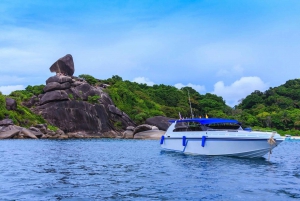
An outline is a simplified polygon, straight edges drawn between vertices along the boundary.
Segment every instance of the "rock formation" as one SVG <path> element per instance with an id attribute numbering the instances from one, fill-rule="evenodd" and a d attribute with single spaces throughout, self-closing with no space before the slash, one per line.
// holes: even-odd
<path id="1" fill-rule="evenodd" d="M 1 121 L 0 122 L 0 139 L 23 139 L 27 138 L 32 139 L 37 139 L 41 138 L 44 139 L 48 138 L 63 139 L 69 138 L 69 136 L 65 134 L 62 130 L 59 129 L 55 132 L 48 129 L 46 124 L 39 124 L 35 126 L 29 128 L 29 129 L 21 127 L 14 125 L 12 120 L 10 119 L 5 119 Z"/>
<path id="2" fill-rule="evenodd" d="M 28 107 L 37 114 L 42 115 L 50 124 L 60 128 L 55 131 L 49 130 L 46 124 L 40 124 L 34 125 L 28 129 L 14 125 L 12 120 L 6 119 L 0 121 L 0 139 L 16 138 L 19 139 L 27 138 L 36 139 L 64 139 L 73 138 L 100 137 L 138 139 L 160 139 L 169 125 L 170 118 L 160 116 L 147 119 L 145 124 L 135 127 L 135 124 L 128 115 L 116 107 L 110 97 L 103 89 L 110 86 L 102 83 L 98 86 L 93 86 L 87 83 L 84 79 L 73 76 L 75 70 L 72 55 L 66 55 L 55 62 L 50 68 L 50 72 L 56 72 L 56 74 L 46 80 L 46 85 L 43 90 L 42 94 L 32 96 L 28 102 L 21 103 Z M 6 108 L 14 111 L 17 107 L 16 101 L 10 98 L 6 98 Z"/>
<path id="3" fill-rule="evenodd" d="M 166 131 L 160 130 L 155 126 L 150 125 L 146 124 L 143 124 L 136 127 L 133 132 L 134 136 L 134 139 L 160 139 L 163 134 L 164 136 L 165 132 Z"/>
<path id="4" fill-rule="evenodd" d="M 72 55 L 68 54 L 67 55 L 59 59 L 50 67 L 50 71 L 52 72 L 56 72 L 57 74 L 61 74 L 71 76 L 73 75 L 75 70 L 74 68 L 74 64 Z"/>
<path id="5" fill-rule="evenodd" d="M 17 106 L 17 104 L 15 100 L 11 98 L 6 98 L 6 106 L 7 110 L 16 110 Z"/>
<path id="6" fill-rule="evenodd" d="M 133 135 L 134 129 L 134 127 L 133 126 L 129 126 L 125 129 L 127 130 L 123 133 L 123 137 L 127 139 L 131 139 L 134 138 L 134 133 Z"/>
<path id="7" fill-rule="evenodd" d="M 146 124 L 143 124 L 136 127 L 131 126 L 127 127 L 125 132 L 123 133 L 123 137 L 127 139 L 160 139 L 163 134 L 164 136 L 165 132 L 166 131 L 160 130 L 155 126 L 150 125 Z"/>
<path id="8" fill-rule="evenodd" d="M 174 119 L 162 116 L 157 116 L 150 118 L 146 119 L 145 123 L 151 125 L 153 125 L 157 127 L 161 130 L 166 131 L 168 129 L 169 125 L 170 125 L 169 120 L 173 120 Z"/>
<path id="9" fill-rule="evenodd" d="M 10 119 L 5 119 L 0 121 L 0 126 L 9 126 L 14 124 L 12 120 Z"/>
<path id="10" fill-rule="evenodd" d="M 66 55 L 65 57 L 61 58 L 50 67 L 51 72 L 56 72 L 56 74 L 46 80 L 46 85 L 44 88 L 44 93 L 37 96 L 33 96 L 28 102 L 24 103 L 27 107 L 31 107 L 32 111 L 43 116 L 49 123 L 59 128 L 66 133 L 70 133 L 71 136 L 92 137 L 123 137 L 123 131 L 129 126 L 135 126 L 135 124 L 129 117 L 129 116 L 117 108 L 108 94 L 104 92 L 102 87 L 98 86 L 93 86 L 89 84 L 81 78 L 73 76 L 74 70 L 74 63 L 71 55 Z"/>
<path id="11" fill-rule="evenodd" d="M 151 130 L 140 132 L 134 135 L 134 139 L 161 139 L 161 136 L 165 134 L 165 131 L 160 130 L 156 129 L 158 130 L 153 129 L 155 130 Z"/>

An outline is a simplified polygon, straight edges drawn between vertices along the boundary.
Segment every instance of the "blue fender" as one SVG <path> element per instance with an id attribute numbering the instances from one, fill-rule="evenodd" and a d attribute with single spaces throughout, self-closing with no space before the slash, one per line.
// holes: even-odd
<path id="1" fill-rule="evenodd" d="M 164 142 L 164 134 L 161 138 L 160 143 L 161 144 L 165 143 Z"/>
<path id="2" fill-rule="evenodd" d="M 202 142 L 201 146 L 204 147 L 205 145 L 206 140 L 206 136 L 202 136 Z"/>
<path id="3" fill-rule="evenodd" d="M 186 146 L 186 136 L 183 136 L 182 139 L 182 146 Z"/>

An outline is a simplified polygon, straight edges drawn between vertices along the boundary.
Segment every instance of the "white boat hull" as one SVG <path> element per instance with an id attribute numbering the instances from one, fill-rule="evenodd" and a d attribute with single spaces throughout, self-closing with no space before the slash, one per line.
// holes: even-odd
<path id="1" fill-rule="evenodd" d="M 185 142 L 183 147 L 183 138 L 164 138 L 163 143 L 162 141 L 161 147 L 163 150 L 174 151 L 190 154 L 205 155 L 219 155 L 228 156 L 243 157 L 254 158 L 263 156 L 269 152 L 284 140 L 282 139 L 276 139 L 276 144 L 271 145 L 267 142 L 268 138 L 259 138 L 261 139 L 253 138 L 235 138 L 237 137 L 220 138 L 214 137 L 210 138 L 208 137 L 205 141 L 204 146 L 202 146 L 202 138 L 186 138 Z"/>

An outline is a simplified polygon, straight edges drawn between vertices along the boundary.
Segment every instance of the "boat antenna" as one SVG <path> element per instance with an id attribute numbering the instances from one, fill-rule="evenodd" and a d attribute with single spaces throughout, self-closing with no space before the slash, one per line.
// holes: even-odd
<path id="1" fill-rule="evenodd" d="M 192 110 L 190 98 L 189 90 L 187 89 L 188 92 L 189 102 L 191 113 L 191 117 L 194 118 L 194 116 Z"/>

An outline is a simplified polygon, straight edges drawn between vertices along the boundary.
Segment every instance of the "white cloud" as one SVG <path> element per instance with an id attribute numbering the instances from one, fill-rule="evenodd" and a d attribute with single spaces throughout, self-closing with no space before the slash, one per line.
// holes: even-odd
<path id="1" fill-rule="evenodd" d="M 180 89 L 187 86 L 192 88 L 199 92 L 200 94 L 200 92 L 204 92 L 206 91 L 205 86 L 199 85 L 197 85 L 189 83 L 186 85 L 185 85 L 181 83 L 178 83 L 174 85 L 176 88 Z"/>
<path id="2" fill-rule="evenodd" d="M 0 91 L 3 93 L 1 94 L 8 95 L 13 91 L 18 90 L 23 90 L 25 87 L 22 85 L 16 85 L 12 86 L 0 86 Z"/>
<path id="3" fill-rule="evenodd" d="M 133 83 L 134 82 L 142 84 L 143 82 L 143 84 L 147 84 L 149 86 L 153 86 L 155 83 L 151 81 L 147 78 L 143 77 L 137 77 L 133 79 Z"/>
<path id="4" fill-rule="evenodd" d="M 259 77 L 243 77 L 239 80 L 235 81 L 235 82 L 228 86 L 225 86 L 224 82 L 222 81 L 217 82 L 214 86 L 214 91 L 211 93 L 218 95 L 218 96 L 222 96 L 228 105 L 233 106 L 237 104 L 240 99 L 244 98 L 251 93 L 256 90 L 264 91 L 268 88 L 268 84 L 263 82 Z"/>

